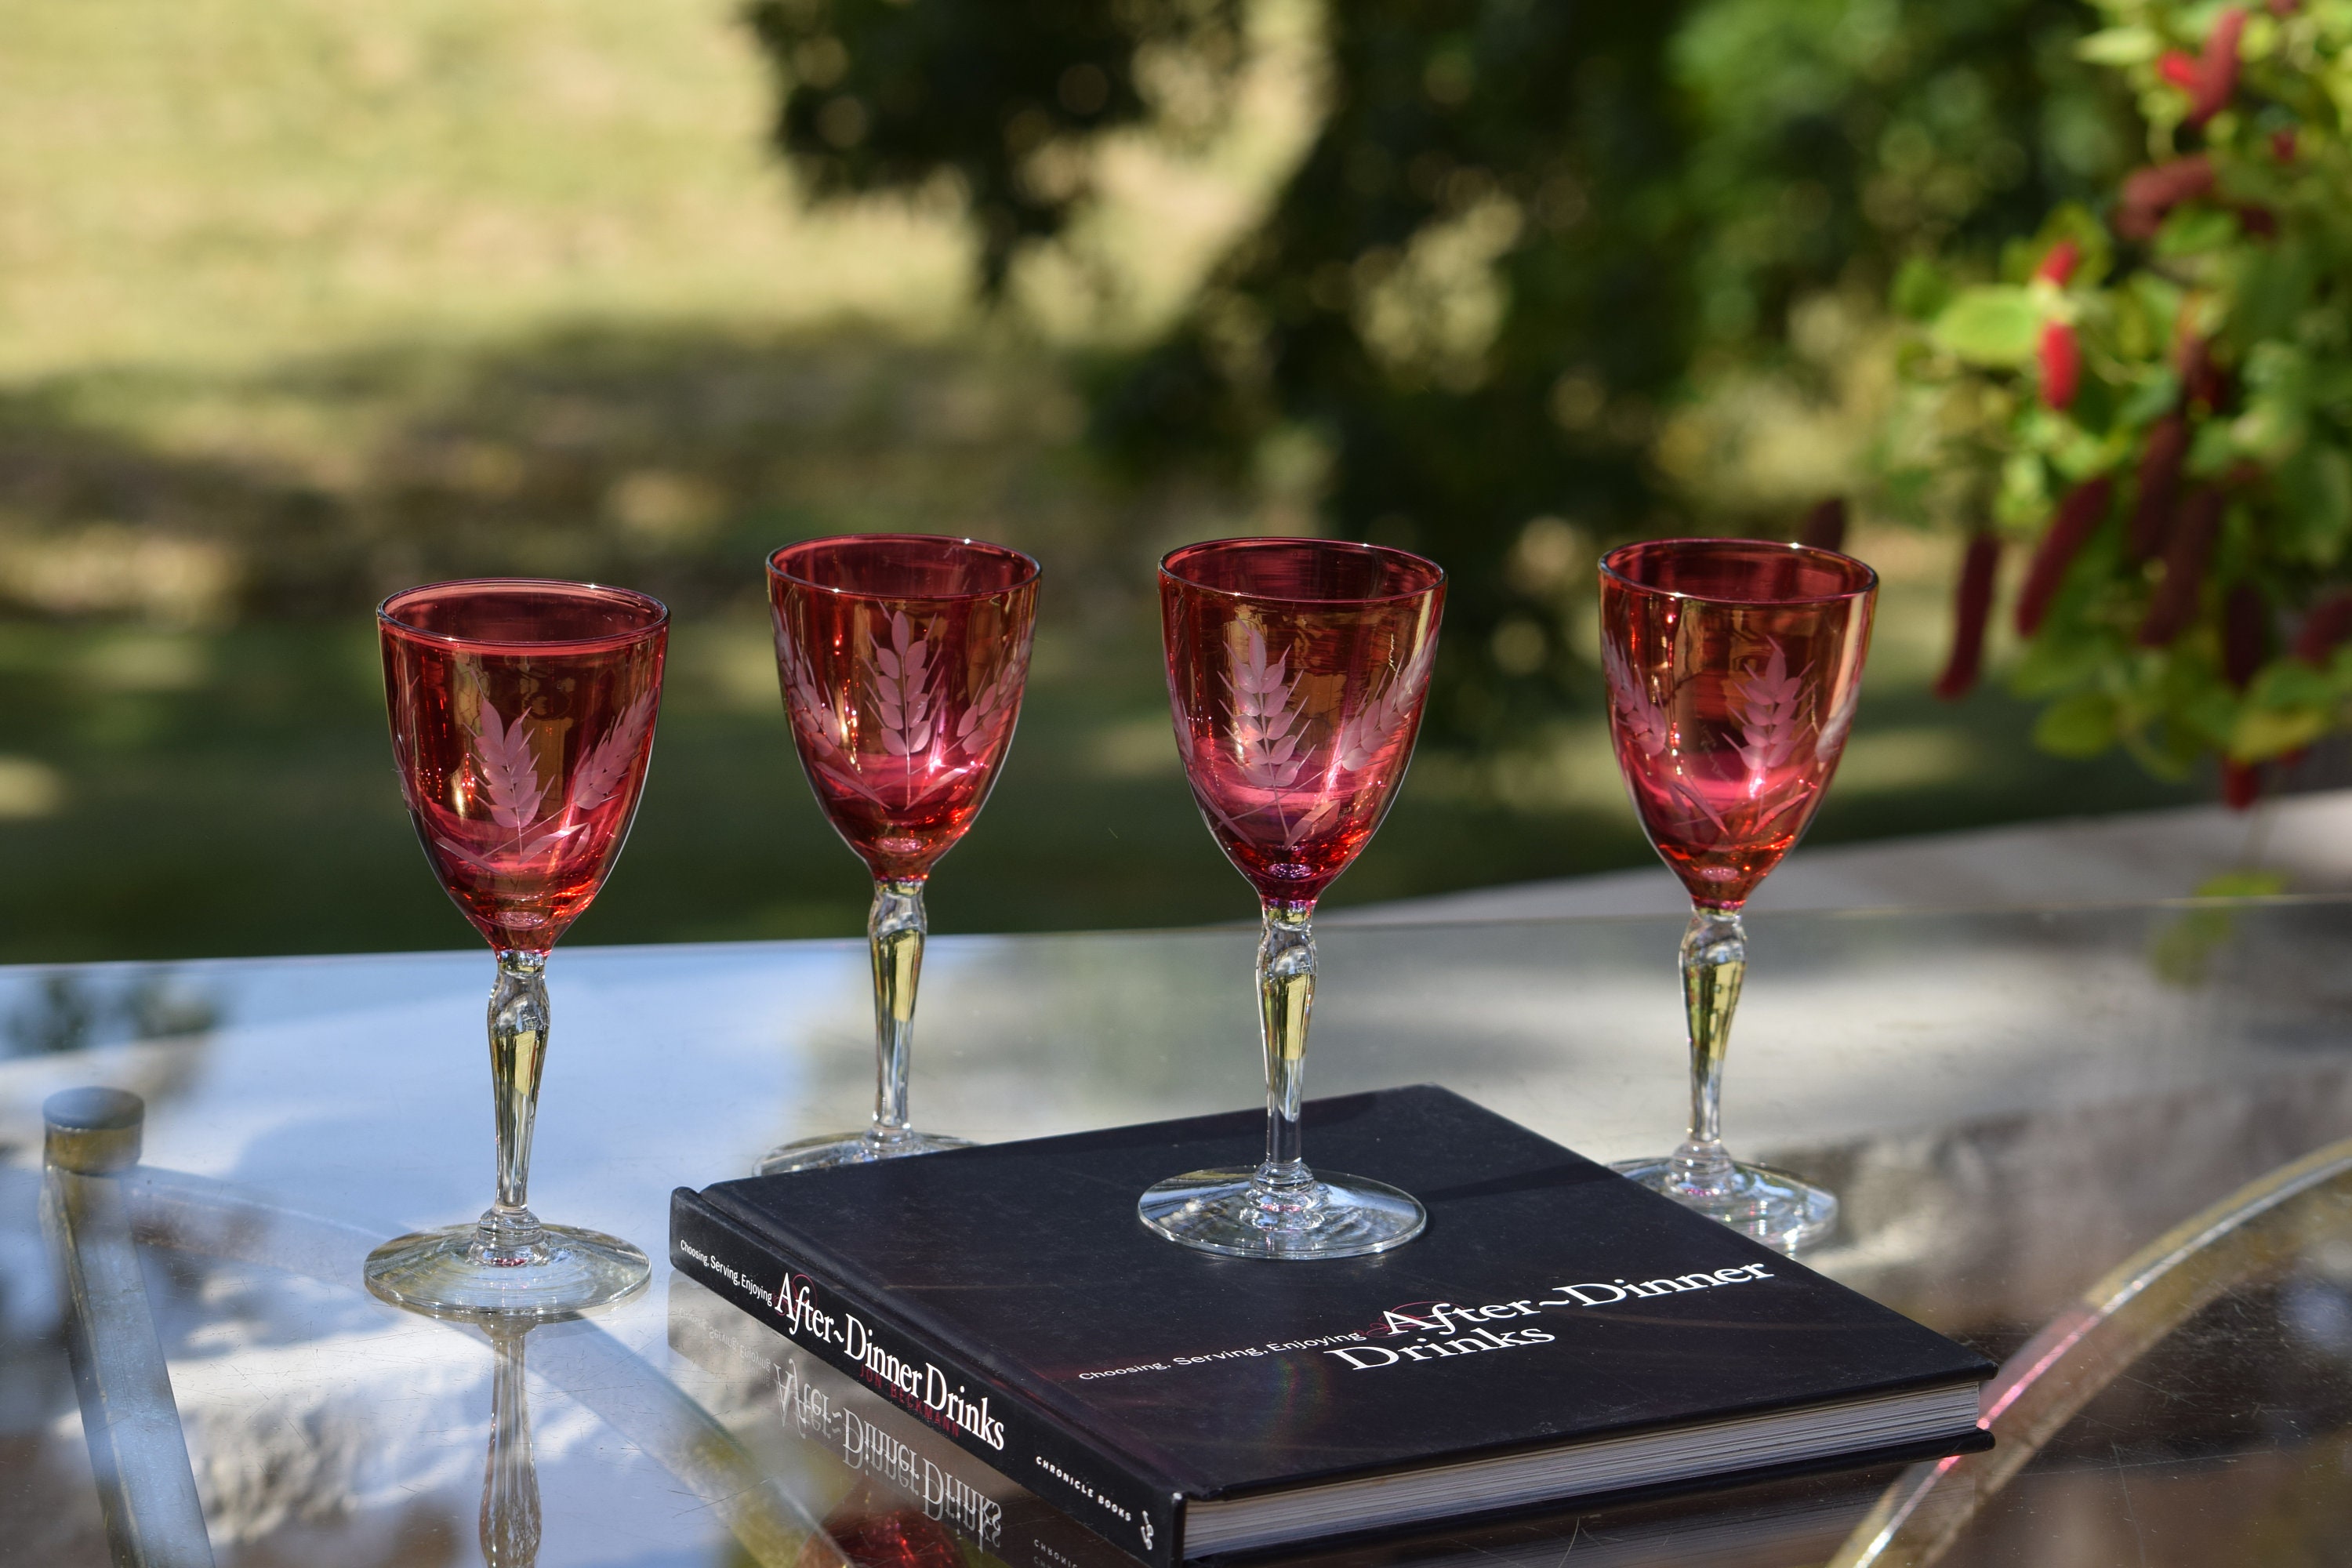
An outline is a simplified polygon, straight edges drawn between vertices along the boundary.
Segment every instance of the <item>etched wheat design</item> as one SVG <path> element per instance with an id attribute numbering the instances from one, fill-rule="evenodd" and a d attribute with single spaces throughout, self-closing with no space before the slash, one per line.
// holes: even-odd
<path id="1" fill-rule="evenodd" d="M 1785 650 L 1776 642 L 1767 642 L 1770 652 L 1760 667 L 1733 684 L 1732 697 L 1742 735 L 1735 747 L 1753 781 L 1761 780 L 1793 759 L 1803 736 L 1802 682 L 1789 671 Z"/>
<path id="2" fill-rule="evenodd" d="M 890 811 L 908 809 L 952 784 L 969 770 L 943 765 L 958 752 L 976 766 L 1001 740 L 1023 693 L 1026 667 L 1025 649 L 1014 652 L 959 706 L 952 693 L 954 665 L 939 657 L 940 624 L 894 611 L 865 645 L 854 666 L 860 694 L 848 704 L 831 700 L 801 641 L 780 627 L 776 646 L 784 700 L 804 757 L 831 780 Z M 860 752 L 872 746 L 903 767 L 890 766 L 885 779 L 866 776 L 882 760 Z"/>
<path id="3" fill-rule="evenodd" d="M 1659 791 L 1680 805 L 1685 829 L 1695 837 L 1697 824 L 1706 824 L 1717 842 L 1730 835 L 1730 826 L 1706 792 L 1681 774 L 1682 762 L 1675 754 L 1675 725 L 1665 705 L 1653 697 L 1650 681 L 1626 648 L 1614 640 L 1604 640 L 1602 654 L 1612 713 L 1621 742 L 1629 744 L 1650 766 L 1642 770 Z"/>
<path id="4" fill-rule="evenodd" d="M 572 807 L 587 812 L 604 805 L 621 788 L 641 752 L 655 714 L 656 697 L 652 690 L 639 693 L 582 762 L 573 774 L 570 794 Z"/>
<path id="5" fill-rule="evenodd" d="M 1411 721 L 1428 677 L 1435 645 L 1430 641 L 1398 672 L 1381 694 L 1339 727 L 1334 744 L 1334 765 L 1349 773 L 1362 771 L 1399 737 Z"/>
<path id="6" fill-rule="evenodd" d="M 975 762 L 996 741 L 1003 723 L 1017 706 L 1025 682 L 1026 653 L 1017 652 L 1008 658 L 995 679 L 981 687 L 951 728 L 953 740 Z M 942 725 L 947 714 L 942 709 Z"/>
<path id="7" fill-rule="evenodd" d="M 842 753 L 843 729 L 838 716 L 816 680 L 810 663 L 794 636 L 780 630 L 775 642 L 788 713 L 803 742 L 824 754 L 837 756 Z"/>
<path id="8" fill-rule="evenodd" d="M 1233 700 L 1232 741 L 1237 751 L 1242 774 L 1248 783 L 1262 788 L 1286 791 L 1295 784 L 1306 760 L 1297 755 L 1306 715 L 1293 703 L 1298 681 L 1286 679 L 1287 653 L 1268 662 L 1266 641 L 1256 627 L 1244 627 L 1244 646 L 1232 654 L 1226 679 Z"/>
<path id="9" fill-rule="evenodd" d="M 549 787 L 541 780 L 528 727 L 528 714 L 519 714 L 509 724 L 490 702 L 482 700 L 471 731 L 483 795 L 488 799 L 491 822 L 517 832 L 537 822 Z"/>
<path id="10" fill-rule="evenodd" d="M 1668 749 L 1673 739 L 1671 724 L 1662 709 L 1651 699 L 1643 678 L 1624 650 L 1614 640 L 1603 640 L 1603 663 L 1614 714 L 1621 730 L 1643 756 L 1655 759 Z"/>
<path id="11" fill-rule="evenodd" d="M 560 842 L 569 830 L 562 826 L 525 841 L 525 831 L 540 826 L 546 812 L 551 784 L 541 776 L 538 759 L 532 745 L 530 721 L 526 711 L 509 722 L 487 699 L 479 702 L 474 721 L 468 725 L 481 798 L 488 804 L 490 826 L 504 830 L 505 842 L 494 852 L 501 858 L 530 858 L 543 853 Z M 484 865 L 490 864 L 481 855 L 467 857 Z"/>
<path id="12" fill-rule="evenodd" d="M 871 645 L 865 669 L 884 751 L 895 757 L 911 760 L 930 748 L 937 729 L 930 663 L 930 626 L 919 637 L 905 612 L 892 612 L 887 644 L 878 640 Z"/>

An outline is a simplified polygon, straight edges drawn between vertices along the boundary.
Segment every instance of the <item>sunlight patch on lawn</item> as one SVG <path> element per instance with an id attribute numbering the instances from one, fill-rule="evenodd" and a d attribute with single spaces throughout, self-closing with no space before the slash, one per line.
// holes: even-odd
<path id="1" fill-rule="evenodd" d="M 22 756 L 0 755 L 0 820 L 24 820 L 54 816 L 65 803 L 66 779 L 58 769 L 39 760 Z"/>

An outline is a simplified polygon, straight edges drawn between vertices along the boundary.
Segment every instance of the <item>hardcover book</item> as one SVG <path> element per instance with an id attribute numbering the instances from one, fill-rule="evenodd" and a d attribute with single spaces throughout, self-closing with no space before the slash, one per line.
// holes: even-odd
<path id="1" fill-rule="evenodd" d="M 820 1511 L 825 1531 L 860 1568 L 909 1568 L 960 1560 L 971 1568 L 1116 1568 L 1133 1560 L 882 1394 L 780 1335 L 754 1330 L 731 1305 L 684 1276 L 673 1276 L 669 1302 L 669 1348 L 727 1385 L 722 1419 L 755 1445 L 778 1433 L 803 1445 L 787 1464 L 800 1479 L 795 1493 Z M 1762 1482 L 1580 1509 L 1578 1505 L 1430 1524 L 1383 1538 L 1372 1551 L 1353 1541 L 1284 1553 L 1281 1560 L 1302 1568 L 1379 1568 L 1381 1563 L 1411 1563 L 1416 1568 L 1558 1568 L 1564 1542 L 1572 1542 L 1571 1568 L 1679 1568 L 1737 1562 L 1740 1568 L 1815 1568 L 1832 1558 L 1903 1466 L 1891 1463 L 1769 1479 Z M 923 1552 L 915 1543 L 949 1536 L 967 1550 Z M 835 1462 L 812 1465 L 810 1448 Z"/>
<path id="2" fill-rule="evenodd" d="M 1388 1255 L 1304 1263 L 1214 1258 L 1167 1244 L 1135 1217 L 1136 1194 L 1175 1171 L 1255 1162 L 1264 1124 L 1257 1111 L 1197 1118 L 678 1190 L 672 1205 L 673 1263 L 1136 1557 L 1153 1564 L 1443 1518 L 1825 1462 L 1981 1447 L 1977 1388 L 1993 1366 L 1958 1344 L 1446 1090 L 1422 1086 L 1310 1102 L 1305 1110 L 1318 1160 L 1412 1191 L 1431 1214 L 1423 1237 Z"/>

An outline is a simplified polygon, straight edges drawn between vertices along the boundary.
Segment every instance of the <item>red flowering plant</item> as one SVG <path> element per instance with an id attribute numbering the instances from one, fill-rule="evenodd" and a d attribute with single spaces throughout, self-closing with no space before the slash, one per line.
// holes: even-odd
<path id="1" fill-rule="evenodd" d="M 2150 162 L 2124 179 L 2105 221 L 2078 207 L 2054 211 L 2038 235 L 2008 247 L 1999 281 L 1961 284 L 1925 259 L 1906 265 L 1895 285 L 1895 308 L 1918 324 L 1903 352 L 1904 390 L 1885 446 L 1889 500 L 1906 513 L 1959 520 L 1971 532 L 1958 588 L 1957 637 L 1937 693 L 1955 700 L 1973 686 L 2004 552 L 2026 558 L 2011 605 L 2023 649 L 2012 678 L 2020 693 L 2046 700 L 2036 737 L 2050 751 L 2086 756 L 2122 743 L 2157 772 L 2174 776 L 2216 753 L 2233 805 L 2256 798 L 2266 769 L 2352 718 L 2352 2 L 2275 0 L 2263 9 L 2155 0 L 2096 0 L 2109 26 L 2081 42 L 2084 57 L 2125 73 L 2147 121 Z"/>

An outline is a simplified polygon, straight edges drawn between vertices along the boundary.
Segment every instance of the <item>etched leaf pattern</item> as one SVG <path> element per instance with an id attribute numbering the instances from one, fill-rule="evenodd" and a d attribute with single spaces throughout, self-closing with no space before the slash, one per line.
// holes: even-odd
<path id="1" fill-rule="evenodd" d="M 804 755 L 831 780 L 887 810 L 908 810 L 955 784 L 1000 743 L 1024 687 L 1027 662 L 1025 646 L 1016 651 L 959 707 L 951 690 L 952 664 L 941 665 L 936 654 L 940 623 L 920 623 L 896 610 L 856 662 L 856 678 L 866 698 L 849 712 L 829 699 L 800 639 L 780 630 L 776 644 L 787 709 Z M 849 742 L 862 731 L 878 741 L 881 756 L 861 755 Z"/>
<path id="2" fill-rule="evenodd" d="M 1688 780 L 1677 777 L 1664 781 L 1673 795 L 1683 805 L 1692 820 L 1706 822 L 1713 827 L 1718 839 L 1730 837 L 1732 830 L 1727 821 L 1705 791 Z"/>
<path id="3" fill-rule="evenodd" d="M 621 787 L 639 755 L 656 710 L 656 693 L 647 689 L 633 700 L 601 741 L 590 749 L 574 773 L 571 787 L 571 804 L 579 810 L 592 810 L 606 803 Z"/>
<path id="4" fill-rule="evenodd" d="M 1294 784 L 1306 761 L 1297 755 L 1306 714 L 1294 705 L 1297 680 L 1286 679 L 1287 654 L 1268 662 L 1266 642 L 1257 627 L 1244 627 L 1244 646 L 1233 653 L 1226 679 L 1233 697 L 1232 742 L 1238 751 L 1241 771 L 1245 781 L 1261 788 L 1286 790 Z"/>
<path id="5" fill-rule="evenodd" d="M 1335 743 L 1334 761 L 1339 769 L 1352 773 L 1363 771 L 1397 738 L 1412 719 L 1429 674 L 1435 646 L 1433 641 L 1425 643 L 1403 669 L 1399 670 L 1381 695 L 1368 701 L 1360 712 L 1340 724 Z"/>
<path id="6" fill-rule="evenodd" d="M 1328 752 L 1306 743 L 1316 720 L 1300 696 L 1301 678 L 1291 673 L 1288 652 L 1274 658 L 1260 629 L 1244 626 L 1240 643 L 1230 649 L 1225 681 L 1231 700 L 1224 746 L 1233 755 L 1239 781 L 1272 796 L 1239 815 L 1275 818 L 1285 847 L 1296 848 L 1347 809 L 1364 785 L 1355 781 L 1335 789 L 1339 775 L 1360 773 L 1374 764 L 1396 742 L 1415 714 L 1432 667 L 1435 644 L 1426 642 L 1379 694 L 1331 729 Z M 1223 807 L 1202 796 L 1209 810 L 1237 837 L 1257 837 Z M 1318 775 L 1301 785 L 1302 774 L 1320 757 Z"/>
<path id="7" fill-rule="evenodd" d="M 486 699 L 480 704 L 472 732 L 483 793 L 489 805 L 492 822 L 518 831 L 537 822 L 548 787 L 539 777 L 525 714 L 520 714 L 509 724 Z"/>
<path id="8" fill-rule="evenodd" d="M 621 789 L 639 756 L 656 708 L 657 695 L 649 689 L 632 701 L 600 741 L 590 747 L 572 774 L 563 809 L 551 810 L 551 782 L 542 777 L 530 715 L 526 710 L 509 721 L 487 698 L 479 702 L 474 721 L 468 726 L 481 796 L 488 807 L 488 825 L 504 832 L 472 854 L 452 844 L 446 847 L 478 865 L 535 858 L 562 846 L 583 826 L 578 818 L 609 803 Z"/>
<path id="9" fill-rule="evenodd" d="M 1016 707 L 1026 679 L 1025 649 L 1006 662 L 995 679 L 981 687 L 952 729 L 956 743 L 975 759 L 997 741 L 997 727 Z"/>
<path id="10" fill-rule="evenodd" d="M 1658 704 L 1652 700 L 1643 679 L 1623 649 L 1612 639 L 1603 639 L 1603 658 L 1606 679 L 1618 722 L 1622 731 L 1643 755 L 1654 759 L 1666 751 L 1672 740 L 1671 722 Z"/>
<path id="11" fill-rule="evenodd" d="M 1769 642 L 1769 653 L 1761 665 L 1734 684 L 1732 699 L 1737 707 L 1742 739 L 1736 744 L 1754 787 L 1760 786 L 1773 771 L 1785 766 L 1794 758 L 1803 736 L 1802 683 L 1789 671 L 1785 650 L 1776 642 Z"/>
<path id="12" fill-rule="evenodd" d="M 1613 712 L 1622 740 L 1653 765 L 1651 786 L 1679 808 L 1686 828 L 1717 842 L 1752 837 L 1811 799 L 1815 791 L 1806 781 L 1786 779 L 1785 771 L 1801 760 L 1812 722 L 1805 716 L 1805 683 L 1790 670 L 1785 648 L 1776 640 L 1763 637 L 1761 649 L 1743 671 L 1726 681 L 1726 714 L 1735 731 L 1731 747 L 1742 767 L 1745 805 L 1719 797 L 1699 779 L 1685 776 L 1678 760 L 1669 704 L 1654 701 L 1628 651 L 1612 640 L 1602 648 Z M 1832 727 L 1813 734 L 1812 755 L 1833 755 L 1853 714 L 1852 696 L 1832 720 Z"/>
<path id="13" fill-rule="evenodd" d="M 888 642 L 875 642 L 865 668 L 883 748 L 892 757 L 911 758 L 930 749 L 935 728 L 929 628 L 919 637 L 905 612 L 893 612 L 888 622 Z"/>
<path id="14" fill-rule="evenodd" d="M 824 755 L 845 760 L 842 743 L 843 727 L 839 716 L 816 679 L 814 669 L 796 638 L 779 631 L 776 647 L 788 714 L 803 744 Z"/>

